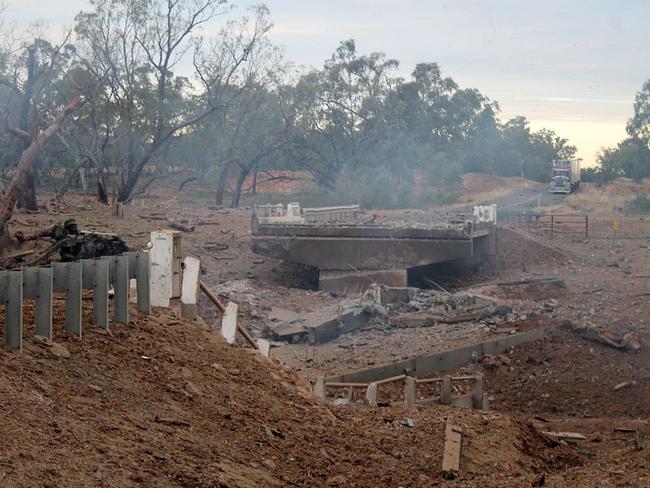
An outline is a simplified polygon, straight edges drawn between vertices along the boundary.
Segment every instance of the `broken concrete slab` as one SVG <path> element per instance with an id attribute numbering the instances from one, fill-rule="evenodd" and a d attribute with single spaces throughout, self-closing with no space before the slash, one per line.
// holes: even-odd
<path id="1" fill-rule="evenodd" d="M 343 302 L 345 303 L 330 308 L 308 314 L 306 319 L 302 324 L 305 328 L 307 332 L 310 345 L 319 344 L 333 340 L 343 334 L 351 332 L 361 327 L 367 323 L 371 315 L 362 304 L 351 302 Z"/>
<path id="2" fill-rule="evenodd" d="M 273 339 L 280 340 L 290 340 L 298 336 L 302 336 L 307 333 L 307 329 L 303 325 L 299 324 L 292 324 L 282 323 L 277 325 L 268 326 L 268 332 Z"/>
<path id="3" fill-rule="evenodd" d="M 290 323 L 301 319 L 304 314 L 300 314 L 296 312 L 286 309 L 278 307 L 273 306 L 270 311 L 268 315 L 268 320 L 274 322 L 283 322 Z"/>

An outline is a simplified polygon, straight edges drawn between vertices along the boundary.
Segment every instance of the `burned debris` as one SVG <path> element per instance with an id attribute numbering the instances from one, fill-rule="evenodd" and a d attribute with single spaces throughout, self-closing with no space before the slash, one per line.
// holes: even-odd
<path id="1" fill-rule="evenodd" d="M 26 252 L 15 253 L 14 263 L 8 260 L 7 267 L 14 266 L 19 263 L 26 265 L 43 264 L 51 261 L 57 253 L 59 262 L 70 262 L 107 256 L 117 256 L 130 250 L 122 238 L 117 235 L 80 230 L 75 219 L 68 219 L 61 224 L 54 224 L 45 228 L 28 233 L 21 231 L 15 232 L 15 239 L 19 248 L 24 248 L 31 244 L 31 249 L 22 249 Z M 46 242 L 50 245 L 43 250 L 38 247 L 41 242 Z"/>

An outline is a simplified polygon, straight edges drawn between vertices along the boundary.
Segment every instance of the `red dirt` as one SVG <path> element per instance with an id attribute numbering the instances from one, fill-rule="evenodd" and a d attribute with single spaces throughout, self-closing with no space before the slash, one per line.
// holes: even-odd
<path id="1" fill-rule="evenodd" d="M 579 458 L 568 448 L 552 448 L 529 428 L 503 415 L 442 408 L 329 408 L 317 403 L 300 377 L 249 350 L 226 345 L 217 334 L 158 310 L 151 318 L 136 316 L 128 327 L 115 327 L 112 335 L 89 329 L 81 342 L 56 329 L 55 339 L 71 353 L 68 359 L 55 356 L 51 349 L 27 339 L 24 354 L 0 351 L 0 411 L 6 412 L 0 425 L 0 436 L 6 440 L 0 459 L 0 484 L 13 487 L 147 486 L 152 487 L 361 486 L 430 486 L 439 483 L 445 419 L 464 428 L 463 471 L 457 486 L 520 486 L 531 481 L 541 472 L 551 472 L 575 465 Z M 415 421 L 413 429 L 396 424 L 407 416 Z M 61 303 L 57 303 L 56 316 L 61 319 Z M 28 309 L 26 324 L 32 320 Z"/>

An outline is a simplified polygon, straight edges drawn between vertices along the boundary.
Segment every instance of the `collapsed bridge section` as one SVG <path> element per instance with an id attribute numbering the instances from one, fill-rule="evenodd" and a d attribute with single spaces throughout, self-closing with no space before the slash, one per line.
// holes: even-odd
<path id="1" fill-rule="evenodd" d="M 319 212 L 317 221 L 310 218 L 318 209 L 303 209 L 300 214 L 296 210 L 296 204 L 290 204 L 287 216 L 268 216 L 256 209 L 253 214 L 252 229 L 252 240 L 253 250 L 256 254 L 314 267 L 319 269 L 319 285 L 322 290 L 333 291 L 362 290 L 374 282 L 398 287 L 407 286 L 407 277 L 409 269 L 447 262 L 458 261 L 477 264 L 485 256 L 494 254 L 496 250 L 496 206 L 475 207 L 473 213 L 444 221 L 429 223 L 400 219 L 364 220 L 348 207 L 329 207 L 326 212 Z M 346 219 L 339 219 L 343 213 Z"/>

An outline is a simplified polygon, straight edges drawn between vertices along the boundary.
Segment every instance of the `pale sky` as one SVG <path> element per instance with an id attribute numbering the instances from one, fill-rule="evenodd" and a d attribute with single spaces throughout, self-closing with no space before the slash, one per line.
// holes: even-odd
<path id="1" fill-rule="evenodd" d="M 285 48 L 287 58 L 302 66 L 321 66 L 342 39 L 354 38 L 361 53 L 380 51 L 401 61 L 400 73 L 407 75 L 418 62 L 439 62 L 444 74 L 450 76 L 462 86 L 476 88 L 501 105 L 503 119 L 516 115 L 526 115 L 534 128 L 547 127 L 570 139 L 578 148 L 587 165 L 592 163 L 599 148 L 614 144 L 625 137 L 625 124 L 631 113 L 635 93 L 650 76 L 650 0 L 346 0 L 267 0 L 274 26 L 273 40 Z M 53 31 L 72 25 L 75 13 L 88 5 L 87 0 L 64 0 L 45 2 L 41 0 L 6 0 L 8 17 L 21 24 L 44 20 Z M 246 6 L 259 2 L 244 0 L 236 3 L 236 12 L 244 14 Z"/>

